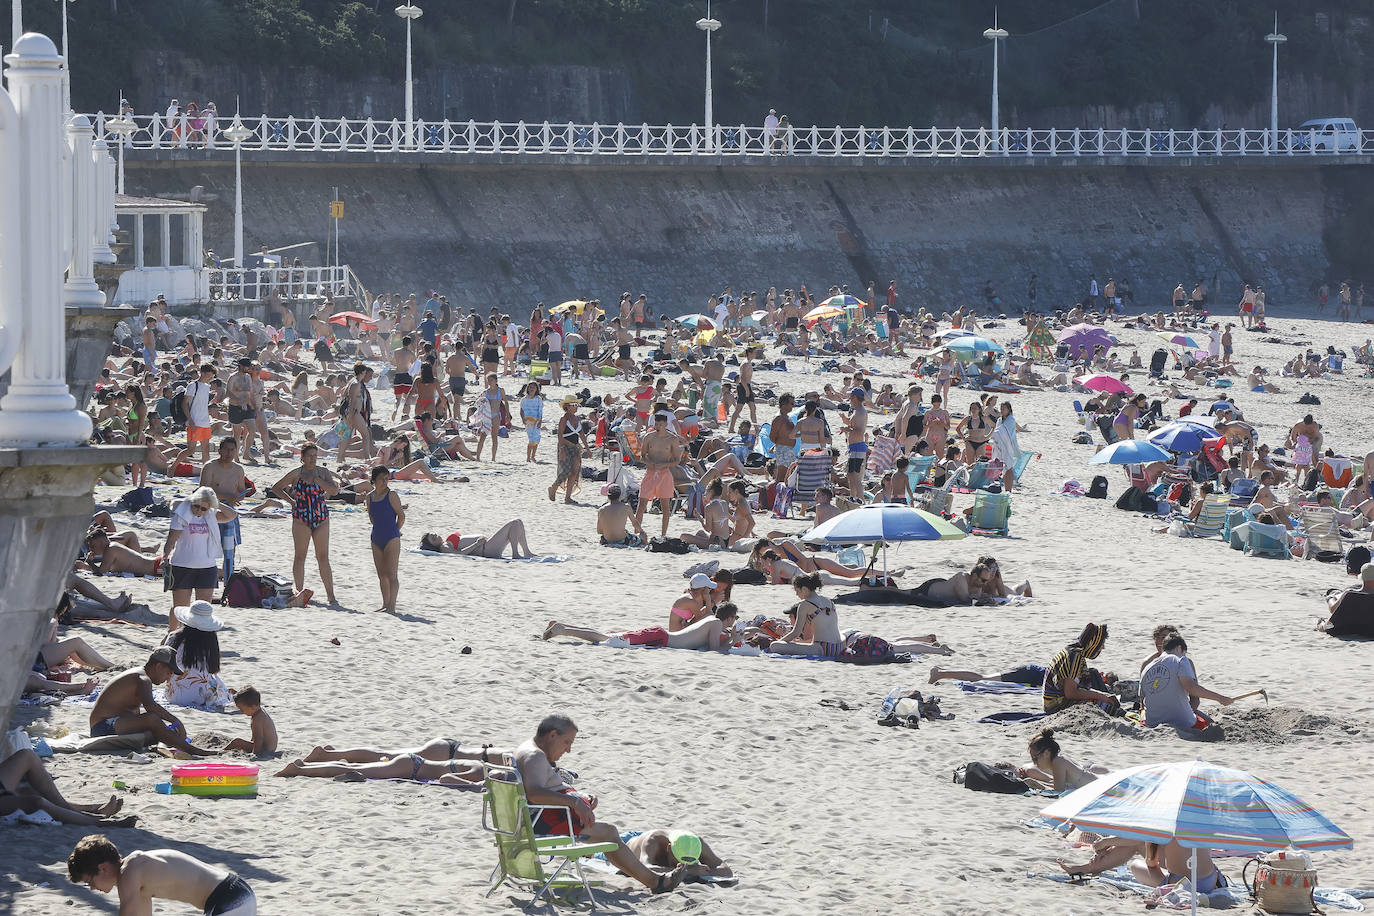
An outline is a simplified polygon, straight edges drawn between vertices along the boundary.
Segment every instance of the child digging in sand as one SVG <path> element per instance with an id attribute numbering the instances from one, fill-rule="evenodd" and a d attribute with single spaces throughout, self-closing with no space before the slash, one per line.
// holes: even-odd
<path id="1" fill-rule="evenodd" d="M 172 849 L 136 851 L 122 858 L 117 847 L 103 834 L 86 836 L 76 845 L 68 860 L 69 879 L 74 883 L 84 884 L 101 893 L 118 892 L 121 913 L 151 914 L 153 899 L 177 900 L 202 909 L 206 916 L 257 916 L 256 898 L 248 883 L 231 871 L 211 865 Z"/>
<path id="2" fill-rule="evenodd" d="M 225 751 L 246 751 L 256 756 L 276 754 L 278 737 L 274 722 L 262 707 L 260 693 L 255 687 L 248 685 L 233 694 L 234 705 L 251 720 L 251 739 L 235 738 L 226 746 Z"/>

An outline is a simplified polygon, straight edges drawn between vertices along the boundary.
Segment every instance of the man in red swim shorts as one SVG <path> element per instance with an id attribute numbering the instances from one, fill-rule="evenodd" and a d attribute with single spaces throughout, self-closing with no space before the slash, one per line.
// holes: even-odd
<path id="1" fill-rule="evenodd" d="M 682 461 L 683 449 L 682 439 L 668 430 L 669 414 L 664 404 L 656 405 L 653 429 L 646 433 L 641 441 L 641 457 L 647 466 L 640 488 L 639 501 L 634 520 L 635 532 L 643 536 L 642 520 L 645 509 L 652 500 L 658 499 L 661 516 L 662 537 L 667 537 L 669 522 L 672 512 L 672 502 L 676 494 L 676 486 L 672 469 Z"/>

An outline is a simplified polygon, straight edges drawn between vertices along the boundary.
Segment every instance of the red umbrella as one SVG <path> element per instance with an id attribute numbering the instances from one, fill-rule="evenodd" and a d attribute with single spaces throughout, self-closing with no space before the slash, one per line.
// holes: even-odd
<path id="1" fill-rule="evenodd" d="M 332 323 L 346 326 L 351 321 L 356 321 L 361 328 L 370 330 L 377 328 L 377 324 L 367 315 L 354 311 L 345 311 L 331 316 L 328 321 Z"/>

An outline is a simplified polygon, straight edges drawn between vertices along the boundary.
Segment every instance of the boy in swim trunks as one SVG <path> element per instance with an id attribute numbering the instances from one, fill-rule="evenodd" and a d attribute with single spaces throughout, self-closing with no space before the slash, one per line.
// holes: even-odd
<path id="1" fill-rule="evenodd" d="M 250 886 L 234 872 L 210 865 L 173 849 L 136 851 L 123 858 L 115 845 L 103 835 L 93 834 L 80 840 L 68 858 L 69 879 L 74 883 L 84 884 L 101 893 L 118 892 L 121 913 L 152 913 L 153 899 L 177 900 L 203 909 L 204 916 L 257 916 L 256 898 Z"/>
<path id="2" fill-rule="evenodd" d="M 862 481 L 866 463 L 868 449 L 866 440 L 867 418 L 864 389 L 856 387 L 850 391 L 849 400 L 852 410 L 849 416 L 845 418 L 845 429 L 848 441 L 847 479 L 851 498 L 862 501 L 864 496 Z"/>

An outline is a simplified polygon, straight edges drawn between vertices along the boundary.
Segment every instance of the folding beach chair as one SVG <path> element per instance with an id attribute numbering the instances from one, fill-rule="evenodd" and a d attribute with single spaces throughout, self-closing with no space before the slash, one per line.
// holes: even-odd
<path id="1" fill-rule="evenodd" d="M 906 471 L 910 485 L 914 491 L 919 486 L 923 486 L 935 461 L 935 455 L 929 456 L 915 456 L 908 459 L 909 463 Z"/>
<path id="2" fill-rule="evenodd" d="M 1309 559 L 1313 559 L 1318 551 L 1333 551 L 1339 554 L 1344 552 L 1335 511 L 1330 508 L 1307 507 L 1302 510 L 1300 518 L 1300 529 L 1309 541 L 1305 556 Z"/>
<path id="3" fill-rule="evenodd" d="M 1011 498 L 1009 493 L 994 493 L 979 491 L 975 496 L 973 508 L 969 522 L 970 534 L 1008 536 L 1009 532 L 1008 518 L 1011 513 Z"/>
<path id="4" fill-rule="evenodd" d="M 520 773 L 515 768 L 486 764 L 483 794 L 482 828 L 493 834 L 499 860 L 492 874 L 488 897 L 505 881 L 521 882 L 538 888 L 525 909 L 529 909 L 546 896 L 551 905 L 555 905 L 555 894 L 580 888 L 584 890 L 594 911 L 596 903 L 591 886 L 581 867 L 581 859 L 614 851 L 618 845 L 614 843 L 580 843 L 571 836 L 535 836 L 530 811 Z M 535 806 L 534 810 L 562 810 L 571 824 L 571 812 L 567 807 Z M 544 868 L 556 861 L 558 865 L 550 875 Z M 564 874 L 571 865 L 572 873 Z"/>
<path id="5" fill-rule="evenodd" d="M 543 377 L 550 375 L 550 364 L 548 360 L 538 359 L 532 359 L 529 364 L 528 377 L 531 380 L 537 380 Z"/>
<path id="6" fill-rule="evenodd" d="M 1012 472 L 1013 476 L 1012 485 L 1015 486 L 1019 485 L 1020 480 L 1031 461 L 1039 457 L 1039 452 L 1023 451 L 1018 458 L 1017 462 L 1012 466 Z"/>
<path id="7" fill-rule="evenodd" d="M 815 504 L 815 490 L 819 487 L 830 483 L 832 460 L 828 451 L 820 450 L 813 450 L 802 454 L 799 458 L 789 481 L 793 487 L 792 502 L 809 511 Z"/>
<path id="8" fill-rule="evenodd" d="M 1193 524 L 1193 536 L 1198 537 L 1214 537 L 1220 534 L 1226 525 L 1227 516 L 1230 510 L 1230 502 L 1228 496 L 1214 494 L 1205 497 L 1197 519 Z"/>
<path id="9" fill-rule="evenodd" d="M 1244 507 L 1237 507 L 1231 504 L 1226 515 L 1226 519 L 1221 534 L 1223 540 L 1227 541 L 1233 549 L 1242 550 L 1245 543 L 1233 537 L 1234 532 L 1243 525 L 1254 520 L 1254 515 L 1250 510 L 1248 505 Z"/>
<path id="10" fill-rule="evenodd" d="M 1285 559 L 1291 558 L 1288 529 L 1281 525 L 1267 525 L 1254 521 L 1245 524 L 1244 551 L 1248 556 L 1267 556 Z"/>
<path id="11" fill-rule="evenodd" d="M 639 437 L 632 423 L 626 422 L 621 425 L 617 432 L 620 442 L 622 456 L 629 462 L 642 463 Z"/>
<path id="12" fill-rule="evenodd" d="M 960 472 L 961 482 L 952 487 L 955 492 L 971 493 L 986 487 L 991 481 L 989 474 L 989 461 L 979 461 Z"/>
<path id="13" fill-rule="evenodd" d="M 1254 496 L 1258 489 L 1258 480 L 1251 478 L 1240 478 L 1233 481 L 1230 493 L 1234 499 L 1243 499 L 1247 504 Z"/>

